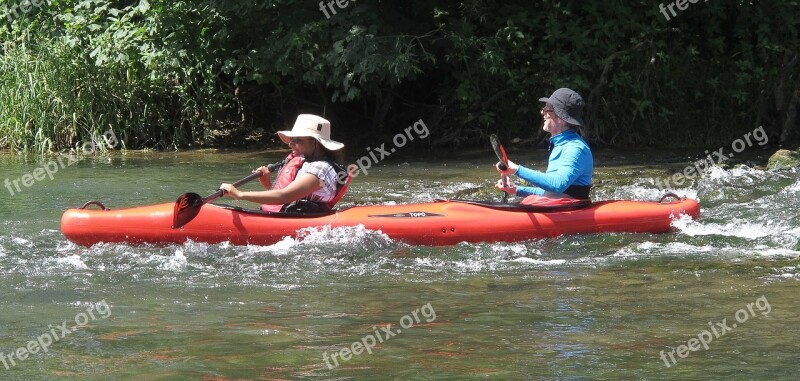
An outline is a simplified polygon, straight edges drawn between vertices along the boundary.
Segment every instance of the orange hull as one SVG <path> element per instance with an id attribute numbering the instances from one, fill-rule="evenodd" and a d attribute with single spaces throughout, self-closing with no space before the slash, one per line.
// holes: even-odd
<path id="1" fill-rule="evenodd" d="M 309 227 L 338 227 L 363 225 L 366 229 L 380 231 L 395 240 L 417 245 L 452 245 L 461 242 L 509 242 L 551 237 L 566 234 L 580 234 L 606 232 L 663 233 L 671 231 L 671 221 L 682 213 L 697 219 L 701 210 L 696 200 L 685 199 L 669 203 L 637 201 L 601 201 L 579 210 L 548 212 L 544 213 L 501 210 L 491 207 L 456 201 L 444 201 L 428 203 L 397 205 L 356 206 L 322 217 L 280 217 L 266 215 L 260 212 L 211 204 L 205 205 L 193 220 L 181 228 L 172 229 L 174 203 L 170 203 L 117 210 L 68 209 L 62 216 L 61 227 L 63 234 L 71 241 L 80 245 L 89 246 L 100 242 L 147 243 L 182 243 L 188 240 L 211 243 L 229 242 L 236 245 L 272 245 L 287 236 L 296 237 L 299 230 Z"/>

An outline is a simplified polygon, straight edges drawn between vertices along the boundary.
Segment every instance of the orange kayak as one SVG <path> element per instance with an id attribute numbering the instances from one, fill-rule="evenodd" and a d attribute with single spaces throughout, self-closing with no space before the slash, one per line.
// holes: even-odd
<path id="1" fill-rule="evenodd" d="M 662 233 L 671 231 L 671 222 L 683 214 L 698 218 L 700 213 L 699 203 L 691 199 L 682 199 L 669 202 L 629 201 L 622 200 L 600 201 L 579 209 L 544 211 L 508 204 L 458 200 L 448 200 L 414 204 L 358 206 L 343 209 L 328 214 L 315 216 L 264 212 L 217 204 L 205 204 L 196 217 L 179 229 L 172 229 L 174 203 L 168 203 L 117 210 L 76 208 L 65 211 L 61 220 L 61 229 L 66 238 L 79 245 L 90 246 L 97 243 L 182 243 L 188 240 L 211 243 L 229 242 L 235 245 L 271 245 L 286 237 L 297 237 L 299 230 L 310 227 L 343 227 L 363 225 L 366 229 L 380 231 L 395 240 L 417 245 L 452 245 L 462 242 L 508 242 L 529 240 L 568 234 L 581 234 L 607 232 Z"/>

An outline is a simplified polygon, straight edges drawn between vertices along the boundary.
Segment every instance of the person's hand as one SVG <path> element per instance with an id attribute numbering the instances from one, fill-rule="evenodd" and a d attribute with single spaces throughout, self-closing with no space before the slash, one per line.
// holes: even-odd
<path id="1" fill-rule="evenodd" d="M 498 172 L 502 175 L 506 175 L 506 176 L 514 174 L 517 170 L 519 166 L 515 163 L 510 160 L 508 160 L 508 164 L 506 169 L 505 170 L 501 170 L 500 168 L 501 162 L 496 163 L 496 168 Z"/>
<path id="2" fill-rule="evenodd" d="M 252 173 L 254 173 L 258 171 L 261 171 L 262 175 L 262 177 L 265 176 L 269 177 L 270 173 L 270 171 L 268 167 L 266 166 L 262 166 L 252 171 Z"/>
<path id="3" fill-rule="evenodd" d="M 511 195 L 516 195 L 516 190 L 517 188 L 515 184 L 511 181 L 507 179 L 506 178 L 505 181 L 502 179 L 495 184 L 495 188 L 503 191 Z"/>
<path id="4" fill-rule="evenodd" d="M 223 190 L 223 196 L 228 196 L 234 199 L 240 199 L 242 195 L 242 192 L 232 185 L 233 184 L 224 183 L 220 185 L 219 189 Z"/>

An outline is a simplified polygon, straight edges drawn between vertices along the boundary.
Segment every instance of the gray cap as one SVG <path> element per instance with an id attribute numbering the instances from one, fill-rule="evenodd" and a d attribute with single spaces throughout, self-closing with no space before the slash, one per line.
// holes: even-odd
<path id="1" fill-rule="evenodd" d="M 556 115 L 563 120 L 574 125 L 583 126 L 584 124 L 582 117 L 584 102 L 581 96 L 573 90 L 566 88 L 558 88 L 549 98 L 543 97 L 538 100 L 551 104 Z"/>

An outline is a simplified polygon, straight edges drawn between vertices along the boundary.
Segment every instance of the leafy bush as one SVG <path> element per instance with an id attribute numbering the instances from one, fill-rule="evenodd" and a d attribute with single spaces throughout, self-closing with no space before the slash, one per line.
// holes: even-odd
<path id="1" fill-rule="evenodd" d="M 487 133 L 499 132 L 508 137 L 531 137 L 535 144 L 547 139 L 536 127 L 541 123 L 539 98 L 560 87 L 573 87 L 588 101 L 585 135 L 593 144 L 615 146 L 708 145 L 725 143 L 760 124 L 765 126 L 772 142 L 796 142 L 798 94 L 798 1 L 753 1 L 734 0 L 697 3 L 667 21 L 652 1 L 594 2 L 543 0 L 538 2 L 477 0 L 459 2 L 408 0 L 351 1 L 328 19 L 313 1 L 271 0 L 258 2 L 206 0 L 146 1 L 55 0 L 0 25 L 0 146 L 20 150 L 57 151 L 111 128 L 130 147 L 170 148 L 234 144 L 287 127 L 299 112 L 322 113 L 334 122 L 336 136 L 348 142 L 382 140 L 422 117 L 433 133 L 427 144 L 449 146 L 484 145 Z M 12 2 L 0 0 L 0 10 L 9 8 Z"/>

